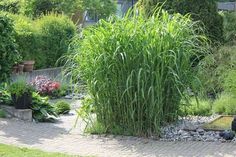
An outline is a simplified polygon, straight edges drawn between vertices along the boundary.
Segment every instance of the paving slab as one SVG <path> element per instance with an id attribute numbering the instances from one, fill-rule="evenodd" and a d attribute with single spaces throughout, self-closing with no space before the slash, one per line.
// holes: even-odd
<path id="1" fill-rule="evenodd" d="M 236 157 L 236 144 L 232 143 L 192 142 L 165 142 L 142 138 L 122 136 L 114 136 L 110 135 L 108 136 L 86 135 L 83 134 L 83 129 L 84 125 L 81 119 L 76 128 L 73 128 L 76 118 L 76 114 L 72 113 L 69 115 L 61 117 L 60 121 L 56 123 L 35 123 L 12 119 L 0 119 L 0 143 L 33 148 L 51 152 L 59 152 L 77 155 L 81 155 L 85 156 L 90 155 L 100 157 Z"/>

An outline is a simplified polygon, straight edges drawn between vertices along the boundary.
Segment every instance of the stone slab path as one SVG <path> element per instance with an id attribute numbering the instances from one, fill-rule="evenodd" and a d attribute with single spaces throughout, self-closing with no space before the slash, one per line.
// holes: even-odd
<path id="1" fill-rule="evenodd" d="M 75 113 L 70 115 L 61 117 L 61 120 L 57 123 L 35 123 L 25 122 L 14 119 L 0 119 L 0 143 L 33 148 L 40 149 L 45 151 L 66 153 L 70 154 L 87 156 L 90 155 L 97 157 L 167 157 L 236 157 L 236 144 L 230 143 L 214 143 L 192 142 L 164 142 L 141 138 L 116 136 L 94 136 L 96 135 L 87 136 L 82 134 L 83 125 L 80 125 L 70 131 L 74 124 L 76 117 Z M 82 124 L 81 120 L 78 124 Z"/>

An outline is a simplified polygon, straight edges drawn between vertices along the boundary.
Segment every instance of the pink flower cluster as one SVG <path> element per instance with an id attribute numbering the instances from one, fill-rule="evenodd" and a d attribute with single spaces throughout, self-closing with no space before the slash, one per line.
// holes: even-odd
<path id="1" fill-rule="evenodd" d="M 31 86 L 32 84 L 40 94 L 49 95 L 51 95 L 53 91 L 58 90 L 60 87 L 60 83 L 58 82 L 53 81 L 45 76 L 38 76 L 31 82 Z"/>

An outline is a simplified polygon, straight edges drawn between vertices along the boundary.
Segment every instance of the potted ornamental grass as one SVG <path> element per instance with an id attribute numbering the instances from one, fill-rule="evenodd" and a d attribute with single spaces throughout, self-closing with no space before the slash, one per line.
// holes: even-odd
<path id="1" fill-rule="evenodd" d="M 10 95 L 11 93 L 12 100 L 16 109 L 29 109 L 31 108 L 32 100 L 32 94 L 34 90 L 34 89 L 31 85 L 26 83 L 26 82 L 22 80 L 14 82 L 10 85 L 9 89 Z"/>

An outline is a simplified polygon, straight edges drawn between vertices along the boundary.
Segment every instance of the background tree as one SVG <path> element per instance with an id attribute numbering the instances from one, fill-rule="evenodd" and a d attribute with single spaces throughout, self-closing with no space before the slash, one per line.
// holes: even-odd
<path id="1" fill-rule="evenodd" d="M 22 13 L 28 16 L 37 17 L 43 14 L 45 15 L 46 14 L 50 12 L 63 13 L 69 16 L 70 16 L 79 9 L 82 9 L 82 0 L 22 0 L 22 4 L 21 7 Z"/>
<path id="2" fill-rule="evenodd" d="M 214 42 L 219 42 L 223 41 L 223 18 L 218 14 L 217 9 L 217 5 L 215 1 L 216 0 L 139 0 L 139 5 L 146 13 L 148 15 L 152 14 L 153 11 L 156 6 L 160 6 L 163 5 L 162 7 L 172 13 L 175 12 L 180 13 L 185 15 L 186 14 L 190 13 L 193 20 L 196 21 L 202 21 L 203 24 L 206 30 L 206 33 L 209 38 Z"/>
<path id="3" fill-rule="evenodd" d="M 46 14 L 50 12 L 63 13 L 69 16 L 71 16 L 74 14 L 78 13 L 83 14 L 85 10 L 89 12 L 93 12 L 96 13 L 96 14 L 99 19 L 101 18 L 105 18 L 109 16 L 116 11 L 116 2 L 112 0 L 22 0 L 22 13 L 28 16 L 37 17 L 43 14 Z"/>
<path id="4" fill-rule="evenodd" d="M 0 11 L 4 11 L 13 13 L 17 14 L 15 13 L 19 13 L 20 7 L 20 0 L 1 0 L 0 3 Z"/>

